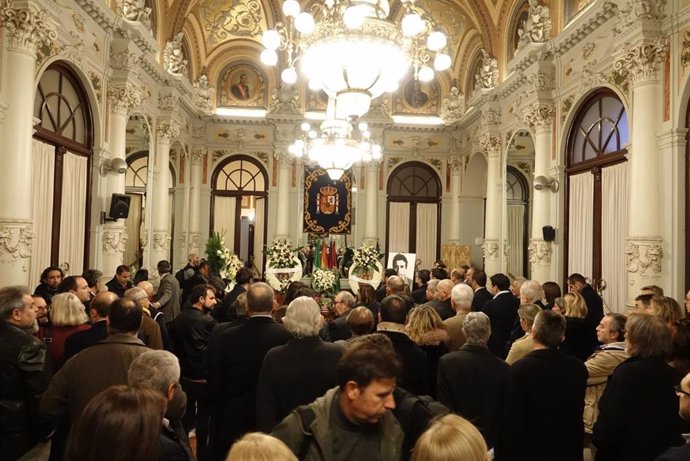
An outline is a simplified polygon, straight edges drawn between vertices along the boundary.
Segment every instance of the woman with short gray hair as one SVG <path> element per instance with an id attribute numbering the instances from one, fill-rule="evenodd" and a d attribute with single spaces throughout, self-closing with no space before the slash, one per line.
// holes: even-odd
<path id="1" fill-rule="evenodd" d="M 295 299 L 288 305 L 283 324 L 293 337 L 286 345 L 274 347 L 265 355 L 259 378 L 257 393 L 257 426 L 260 431 L 268 432 L 297 406 L 310 403 L 338 384 L 337 373 L 337 365 L 344 349 L 340 345 L 324 342 L 319 335 L 320 326 L 323 320 L 320 314 L 320 307 L 312 297 L 303 296 Z"/>

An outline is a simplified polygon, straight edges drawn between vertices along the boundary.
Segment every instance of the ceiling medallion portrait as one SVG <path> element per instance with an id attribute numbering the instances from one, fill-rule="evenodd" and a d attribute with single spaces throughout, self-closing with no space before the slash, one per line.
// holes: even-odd
<path id="1" fill-rule="evenodd" d="M 266 89 L 265 80 L 261 74 L 252 66 L 245 64 L 231 65 L 222 72 L 219 80 L 218 103 L 218 107 L 266 107 Z"/>

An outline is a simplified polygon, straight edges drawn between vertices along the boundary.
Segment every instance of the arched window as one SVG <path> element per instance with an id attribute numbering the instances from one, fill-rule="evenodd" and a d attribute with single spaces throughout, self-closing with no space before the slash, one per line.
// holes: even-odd
<path id="1" fill-rule="evenodd" d="M 65 63 L 57 62 L 49 66 L 41 77 L 35 94 L 33 116 L 39 120 L 34 137 L 32 151 L 34 171 L 38 180 L 33 182 L 32 218 L 34 225 L 34 246 L 30 276 L 32 282 L 37 282 L 41 270 L 48 265 L 60 265 L 71 274 L 80 274 L 88 264 L 89 232 L 91 200 L 91 170 L 93 139 L 93 126 L 92 113 L 85 91 L 79 79 Z"/>
<path id="2" fill-rule="evenodd" d="M 529 228 L 529 186 L 525 177 L 514 166 L 507 166 L 506 183 L 506 191 L 508 228 L 508 243 L 510 248 L 509 269 L 509 273 L 515 276 L 528 276 L 529 272 L 529 261 L 527 256 Z"/>
<path id="3" fill-rule="evenodd" d="M 565 236 L 567 241 L 566 252 L 566 270 L 568 274 L 577 272 L 596 281 L 602 279 L 606 280 L 608 287 L 604 294 L 605 301 L 614 309 L 625 309 L 625 271 L 620 269 L 625 266 L 625 238 L 627 233 L 628 195 L 627 163 L 625 157 L 629 134 L 627 114 L 621 101 L 611 90 L 601 89 L 594 93 L 582 104 L 569 131 L 566 156 L 567 161 L 566 216 Z"/>
<path id="4" fill-rule="evenodd" d="M 246 261 L 252 261 L 253 267 L 261 273 L 263 265 L 263 247 L 266 240 L 268 203 L 268 175 L 265 169 L 257 159 L 246 155 L 236 155 L 223 160 L 214 170 L 211 180 L 212 193 L 210 230 L 224 234 L 226 245 L 242 259 Z"/>
<path id="5" fill-rule="evenodd" d="M 429 166 L 421 162 L 407 162 L 397 167 L 391 174 L 388 180 L 387 191 L 387 227 L 386 242 L 387 252 L 410 253 L 416 253 L 417 259 L 421 261 L 421 268 L 429 268 L 440 255 L 441 203 L 441 182 L 437 173 Z"/>

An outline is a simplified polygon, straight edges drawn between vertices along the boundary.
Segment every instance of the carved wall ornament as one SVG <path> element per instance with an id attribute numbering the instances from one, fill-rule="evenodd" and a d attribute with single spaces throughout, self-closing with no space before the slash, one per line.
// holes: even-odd
<path id="1" fill-rule="evenodd" d="M 377 98 L 371 101 L 371 106 L 369 112 L 367 113 L 367 117 L 376 118 L 387 119 L 391 119 L 390 100 L 388 95 L 385 93 Z"/>
<path id="2" fill-rule="evenodd" d="M 172 139 L 174 139 L 178 137 L 180 133 L 180 128 L 179 123 L 173 120 L 162 120 L 157 122 L 156 131 L 159 141 L 166 143 L 170 143 Z"/>
<path id="3" fill-rule="evenodd" d="M 665 10 L 666 0 L 628 0 L 621 3 L 618 9 L 618 22 L 616 30 L 620 32 L 631 25 L 640 20 L 661 20 L 666 17 Z"/>
<path id="4" fill-rule="evenodd" d="M 117 52 L 111 45 L 110 52 L 110 67 L 115 71 L 123 71 L 128 72 L 132 70 L 138 62 L 138 58 L 137 54 L 133 51 L 128 49 L 123 49 Z"/>
<path id="5" fill-rule="evenodd" d="M 449 152 L 453 153 L 457 153 L 461 152 L 464 148 L 464 144 L 462 139 L 457 137 L 451 137 L 448 142 L 448 144 Z"/>
<path id="6" fill-rule="evenodd" d="M 190 232 L 189 237 L 188 249 L 190 253 L 198 253 L 201 247 L 201 237 L 200 233 L 196 232 Z"/>
<path id="7" fill-rule="evenodd" d="M 518 31 L 519 40 L 516 48 L 521 49 L 531 43 L 543 43 L 549 40 L 552 25 L 550 17 L 550 12 L 548 7 L 544 5 L 539 5 L 539 0 L 528 0 L 529 5 L 527 18 L 523 21 Z"/>
<path id="8" fill-rule="evenodd" d="M 583 58 L 586 60 L 590 59 L 593 54 L 596 47 L 595 43 L 593 42 L 589 42 L 583 46 Z"/>
<path id="9" fill-rule="evenodd" d="M 493 136 L 490 134 L 486 134 L 480 138 L 479 143 L 480 149 L 486 153 L 489 158 L 496 157 L 500 156 L 501 146 L 501 138 L 497 136 Z"/>
<path id="10" fill-rule="evenodd" d="M 464 168 L 464 159 L 461 157 L 456 155 L 456 156 L 449 157 L 448 162 L 448 166 L 453 173 L 461 173 Z"/>
<path id="11" fill-rule="evenodd" d="M 529 259 L 531 264 L 542 264 L 547 265 L 551 263 L 552 253 L 552 246 L 551 242 L 544 241 L 543 239 L 532 239 L 528 247 Z"/>
<path id="12" fill-rule="evenodd" d="M 526 108 L 523 115 L 523 121 L 532 128 L 549 128 L 553 119 L 555 112 L 553 105 L 549 104 L 536 103 Z"/>
<path id="13" fill-rule="evenodd" d="M 266 14 L 259 0 L 235 0 L 231 2 L 224 3 L 211 0 L 200 0 L 198 8 L 199 14 L 204 23 L 204 29 L 208 34 L 208 44 L 215 45 L 233 36 L 240 37 L 260 37 L 263 32 L 262 27 L 263 18 Z"/>
<path id="14" fill-rule="evenodd" d="M 126 83 L 125 86 L 109 86 L 107 92 L 107 96 L 110 102 L 113 111 L 122 114 L 127 114 L 134 108 L 141 104 L 141 94 L 140 90 L 130 83 Z"/>
<path id="15" fill-rule="evenodd" d="M 202 139 L 206 139 L 207 135 L 207 125 L 205 124 L 201 124 L 194 126 L 192 129 L 192 135 L 193 139 L 197 140 Z"/>
<path id="16" fill-rule="evenodd" d="M 486 109 L 480 113 L 479 127 L 486 129 L 495 128 L 501 125 L 501 114 L 500 110 Z"/>
<path id="17" fill-rule="evenodd" d="M 171 240 L 170 233 L 166 231 L 158 231 L 153 233 L 153 239 L 152 246 L 153 250 L 166 251 L 166 252 L 170 250 L 170 244 Z"/>
<path id="18" fill-rule="evenodd" d="M 681 63 L 684 69 L 690 62 L 690 30 L 686 30 L 683 35 L 682 47 L 681 54 Z"/>
<path id="19" fill-rule="evenodd" d="M 196 162 L 200 162 L 206 156 L 207 152 L 206 148 L 202 146 L 195 146 L 194 148 L 193 146 L 191 153 L 191 157 L 192 161 Z"/>
<path id="20" fill-rule="evenodd" d="M 485 239 L 482 245 L 482 251 L 484 260 L 491 260 L 499 258 L 499 244 L 498 240 L 492 239 Z"/>
<path id="21" fill-rule="evenodd" d="M 150 15 L 152 11 L 152 8 L 146 6 L 144 0 L 123 0 L 119 2 L 118 13 L 126 20 L 132 22 L 139 22 L 145 25 L 150 31 L 151 27 L 151 22 Z"/>
<path id="22" fill-rule="evenodd" d="M 478 91 L 487 89 L 491 89 L 498 85 L 499 72 L 498 67 L 497 60 L 490 55 L 486 50 L 481 49 L 482 59 L 475 74 L 475 91 Z"/>
<path id="23" fill-rule="evenodd" d="M 163 57 L 164 68 L 170 73 L 174 75 L 183 75 L 187 73 L 187 69 L 188 61 L 185 57 L 182 47 L 183 32 L 180 32 L 166 42 Z"/>
<path id="24" fill-rule="evenodd" d="M 215 93 L 215 88 L 210 85 L 207 74 L 203 74 L 193 83 L 194 93 L 194 104 L 197 108 L 210 115 L 213 109 L 212 104 L 212 100 Z"/>
<path id="25" fill-rule="evenodd" d="M 530 86 L 529 93 L 539 92 L 541 91 L 548 90 L 553 88 L 554 80 L 553 75 L 542 70 L 538 70 L 528 77 L 528 79 Z"/>
<path id="26" fill-rule="evenodd" d="M 633 45 L 627 43 L 623 45 L 621 53 L 614 63 L 614 68 L 617 73 L 622 74 L 626 73 L 630 75 L 633 83 L 643 82 L 656 79 L 660 65 L 664 61 L 668 40 L 666 37 L 659 37 L 652 42 L 644 42 Z"/>
<path id="27" fill-rule="evenodd" d="M 626 270 L 630 273 L 642 275 L 650 275 L 661 274 L 662 266 L 661 266 L 663 255 L 662 243 L 661 239 L 648 239 L 626 238 Z"/>
<path id="28" fill-rule="evenodd" d="M 5 261 L 9 258 L 14 262 L 19 258 L 25 259 L 30 258 L 32 251 L 33 232 L 31 223 L 20 221 L 12 221 L 2 220 L 0 223 L 0 260 Z"/>
<path id="29" fill-rule="evenodd" d="M 104 254 L 115 255 L 124 253 L 126 248 L 128 237 L 126 229 L 122 228 L 123 229 L 114 229 L 110 230 L 108 229 L 103 232 L 102 241 L 102 247 Z"/>
<path id="30" fill-rule="evenodd" d="M 302 115 L 302 109 L 299 100 L 299 92 L 296 86 L 294 85 L 281 84 L 280 88 L 275 88 L 272 94 L 271 101 L 269 105 L 269 113 L 273 114 L 290 115 Z"/>
<path id="31" fill-rule="evenodd" d="M 177 108 L 179 100 L 179 96 L 173 93 L 158 93 L 158 107 L 161 111 L 169 113 L 174 111 Z"/>
<path id="32" fill-rule="evenodd" d="M 456 86 L 452 86 L 449 95 L 443 98 L 441 113 L 441 117 L 445 123 L 453 122 L 459 120 L 464 114 L 466 110 L 465 105 L 465 96 Z"/>
<path id="33" fill-rule="evenodd" d="M 84 42 L 81 34 L 74 31 L 70 31 L 71 43 L 65 46 L 62 51 L 63 55 L 68 59 L 75 62 L 80 63 L 83 57 L 84 47 Z"/>
<path id="34" fill-rule="evenodd" d="M 43 47 L 51 48 L 56 40 L 57 36 L 56 28 L 46 12 L 33 6 L 26 8 L 15 7 L 13 0 L 0 0 L 0 16 L 2 19 L 2 26 L 7 31 L 7 35 L 9 39 L 9 47 L 25 50 L 35 54 Z"/>

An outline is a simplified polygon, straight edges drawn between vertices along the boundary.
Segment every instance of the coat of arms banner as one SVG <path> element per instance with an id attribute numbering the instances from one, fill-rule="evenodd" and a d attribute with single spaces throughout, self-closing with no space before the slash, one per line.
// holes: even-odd
<path id="1" fill-rule="evenodd" d="M 303 230 L 308 233 L 323 234 L 349 234 L 351 230 L 352 210 L 351 174 L 347 172 L 337 181 L 332 180 L 324 169 L 318 168 L 305 168 L 304 221 Z"/>

